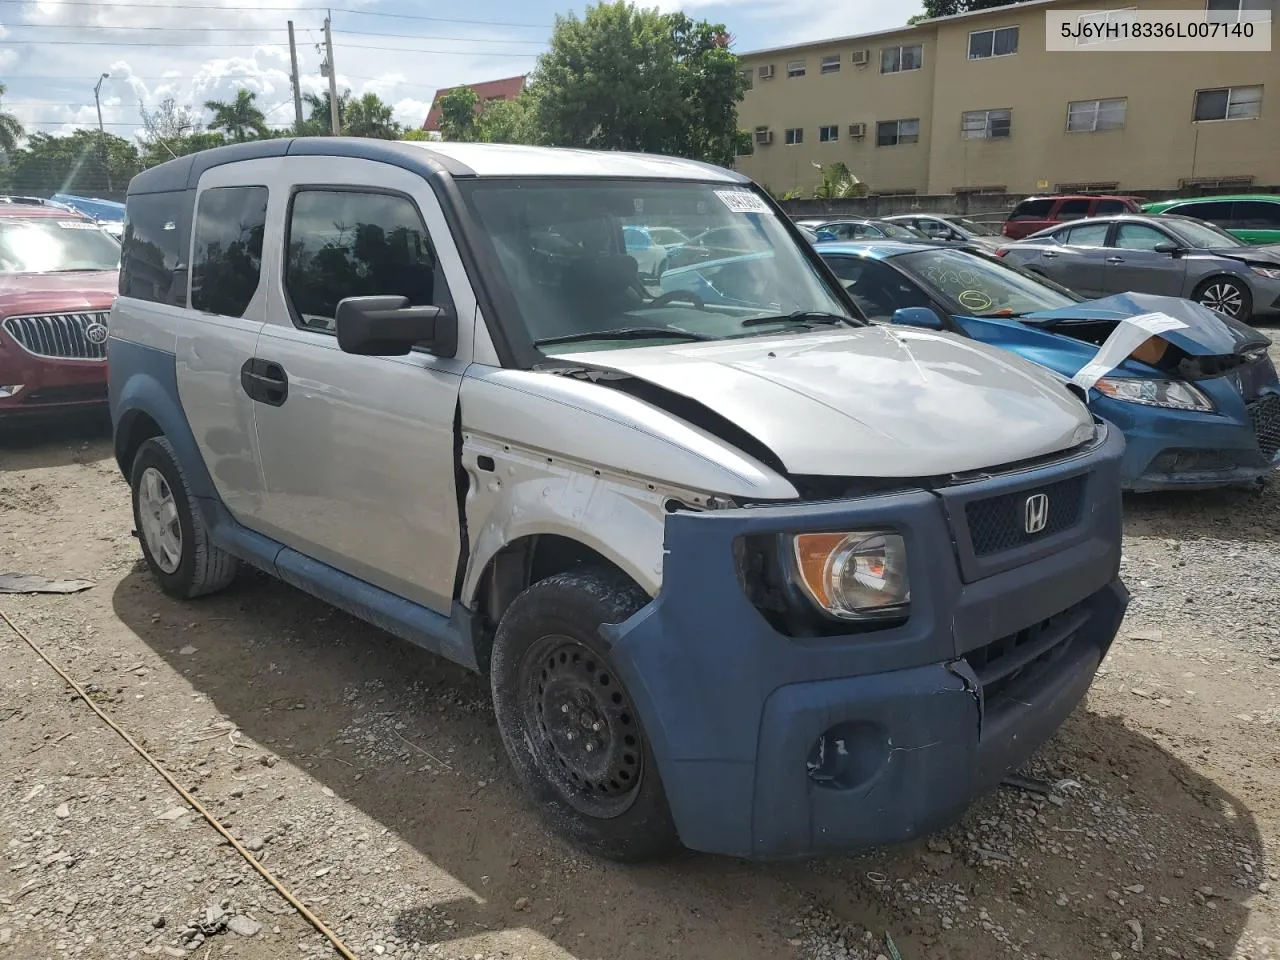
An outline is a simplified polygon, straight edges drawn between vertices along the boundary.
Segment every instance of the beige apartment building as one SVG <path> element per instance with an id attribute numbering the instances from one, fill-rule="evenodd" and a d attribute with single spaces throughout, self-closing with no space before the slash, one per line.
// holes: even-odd
<path id="1" fill-rule="evenodd" d="M 900 29 L 743 54 L 742 62 L 752 81 L 739 110 L 740 127 L 754 133 L 754 154 L 739 158 L 737 168 L 779 195 L 795 190 L 809 196 L 819 177 L 816 166 L 841 161 L 876 194 L 915 193 L 1180 190 L 1195 186 L 1280 186 L 1280 28 L 1275 29 L 1273 52 L 1046 52 L 1046 10 L 1107 11 L 1106 2 L 1088 6 L 1067 0 L 1032 0 L 1020 4 L 924 22 Z M 1112 0 L 1111 8 L 1221 10 L 1274 6 L 1274 0 Z"/>

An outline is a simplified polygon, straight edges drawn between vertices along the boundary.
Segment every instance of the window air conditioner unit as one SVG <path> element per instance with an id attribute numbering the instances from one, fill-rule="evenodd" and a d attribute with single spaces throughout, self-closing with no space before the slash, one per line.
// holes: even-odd
<path id="1" fill-rule="evenodd" d="M 772 143 L 773 139 L 773 134 L 771 130 L 764 129 L 766 130 L 757 130 L 755 133 L 755 142 L 760 145 L 768 145 Z"/>
<path id="2" fill-rule="evenodd" d="M 849 136 L 854 139 L 861 139 L 865 137 L 866 133 L 866 124 L 861 122 L 858 122 L 849 124 Z"/>
<path id="3" fill-rule="evenodd" d="M 774 75 L 774 66 L 771 64 L 758 67 L 758 76 L 763 80 L 771 79 Z"/>
<path id="4" fill-rule="evenodd" d="M 870 60 L 870 51 L 865 49 L 853 51 L 851 55 L 851 63 L 856 66 L 862 66 L 868 64 Z"/>

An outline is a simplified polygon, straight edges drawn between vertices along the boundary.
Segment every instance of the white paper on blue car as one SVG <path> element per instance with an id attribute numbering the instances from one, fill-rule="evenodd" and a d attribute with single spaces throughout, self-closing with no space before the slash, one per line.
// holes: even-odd
<path id="1" fill-rule="evenodd" d="M 1160 312 L 1152 312 L 1122 319 L 1091 360 L 1072 377 L 1072 382 L 1086 391 L 1093 388 L 1098 381 L 1126 360 L 1131 353 L 1149 338 L 1171 330 L 1186 328 L 1187 324 L 1167 314 Z"/>

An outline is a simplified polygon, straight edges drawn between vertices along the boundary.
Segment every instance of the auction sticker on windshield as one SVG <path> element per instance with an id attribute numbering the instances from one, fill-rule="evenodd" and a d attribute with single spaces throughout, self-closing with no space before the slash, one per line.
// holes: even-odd
<path id="1" fill-rule="evenodd" d="M 739 213 L 772 213 L 771 209 L 763 199 L 752 192 L 741 190 L 718 190 L 714 193 L 731 211 Z"/>

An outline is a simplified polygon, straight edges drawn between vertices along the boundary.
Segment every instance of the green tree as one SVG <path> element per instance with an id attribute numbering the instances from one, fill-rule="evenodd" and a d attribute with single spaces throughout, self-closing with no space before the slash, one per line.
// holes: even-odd
<path id="1" fill-rule="evenodd" d="M 183 134 L 172 138 L 157 139 L 151 142 L 144 143 L 141 153 L 143 167 L 151 167 L 175 158 L 225 145 L 228 141 L 223 133 L 216 131 L 202 131 Z"/>
<path id="2" fill-rule="evenodd" d="M 404 141 L 419 142 L 429 141 L 429 138 L 425 130 L 415 128 L 405 130 L 399 139 Z"/>
<path id="3" fill-rule="evenodd" d="M 256 94 L 248 89 L 239 88 L 233 101 L 228 102 L 213 100 L 206 101 L 204 107 L 213 113 L 213 118 L 209 125 L 209 130 L 224 130 L 234 142 L 243 142 L 252 138 L 265 136 L 267 129 L 265 114 L 256 107 Z"/>
<path id="4" fill-rule="evenodd" d="M 468 141 L 476 139 L 475 134 L 476 121 L 480 99 L 475 90 L 468 86 L 461 86 L 451 90 L 441 97 L 438 104 L 441 112 L 439 126 L 442 138 L 449 141 Z"/>
<path id="5" fill-rule="evenodd" d="M 572 14 L 557 18 L 549 49 L 540 59 L 529 90 L 535 98 L 538 130 L 547 141 L 557 145 L 669 153 L 724 164 L 731 163 L 738 131 L 736 109 L 747 85 L 735 56 L 729 51 L 730 39 L 722 25 L 693 20 L 683 14 L 641 9 L 624 0 L 588 7 L 582 19 Z"/>
<path id="6" fill-rule="evenodd" d="M 307 93 L 303 94 L 303 99 L 308 109 L 308 114 L 299 133 L 300 136 L 331 136 L 330 98 L 328 90 L 321 94 Z M 338 94 L 339 130 L 344 128 L 346 116 L 351 100 L 351 90 L 345 89 Z"/>
<path id="7" fill-rule="evenodd" d="M 0 151 L 9 154 L 15 151 L 19 142 L 24 137 L 24 128 L 20 121 L 12 113 L 0 111 Z M 0 99 L 5 95 L 7 88 L 6 84 L 0 83 Z"/>
<path id="8" fill-rule="evenodd" d="M 541 142 L 537 127 L 537 109 L 534 97 L 527 92 L 512 100 L 496 100 L 486 103 L 473 125 L 474 139 L 482 142 L 534 144 Z"/>
<path id="9" fill-rule="evenodd" d="M 96 130 L 81 130 L 65 136 L 37 132 L 30 135 L 25 146 L 9 155 L 10 189 L 17 193 L 38 195 L 63 192 L 97 195 L 124 188 L 132 177 L 143 168 L 137 147 L 128 140 L 110 134 L 102 135 Z"/>
<path id="10" fill-rule="evenodd" d="M 913 17 L 908 20 L 908 24 L 913 24 L 926 19 L 955 15 L 1009 5 L 1015 3 L 1026 2 L 1026 0 L 923 0 L 924 14 Z"/>
<path id="11" fill-rule="evenodd" d="M 345 134 L 351 136 L 384 139 L 399 139 L 402 127 L 393 119 L 393 108 L 382 101 L 375 93 L 369 92 L 357 100 L 349 102 L 346 108 L 342 129 Z"/>
<path id="12" fill-rule="evenodd" d="M 851 172 L 844 162 L 836 162 L 820 167 L 820 180 L 814 192 L 815 197 L 821 199 L 836 199 L 865 196 L 869 189 Z"/>

